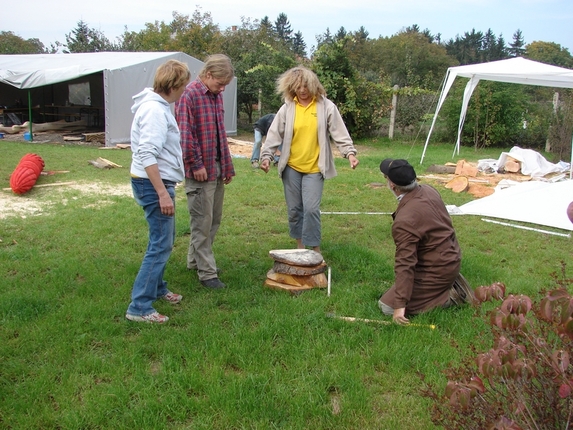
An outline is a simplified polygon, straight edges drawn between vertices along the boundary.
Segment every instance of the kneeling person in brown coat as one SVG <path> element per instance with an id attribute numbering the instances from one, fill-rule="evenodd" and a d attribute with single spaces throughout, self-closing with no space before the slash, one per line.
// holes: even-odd
<path id="1" fill-rule="evenodd" d="M 379 167 L 387 180 L 388 186 L 399 202 L 396 210 L 393 214 L 392 236 L 396 246 L 394 270 L 395 274 L 395 284 L 379 298 L 379 307 L 384 314 L 393 316 L 393 320 L 401 325 L 409 322 L 407 315 L 414 315 L 438 307 L 444 308 L 454 305 L 473 301 L 473 292 L 460 274 L 461 252 L 450 217 L 439 193 L 431 186 L 418 184 L 413 167 L 405 160 L 384 159 Z"/>

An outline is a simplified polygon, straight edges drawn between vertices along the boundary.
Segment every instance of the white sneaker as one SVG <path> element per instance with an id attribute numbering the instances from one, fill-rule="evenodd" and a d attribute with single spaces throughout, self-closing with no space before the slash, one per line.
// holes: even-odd
<path id="1" fill-rule="evenodd" d="M 183 297 L 182 295 L 174 293 L 169 291 L 168 293 L 160 297 L 160 298 L 169 302 L 169 303 L 176 304 L 180 303 Z"/>
<path id="2" fill-rule="evenodd" d="M 126 319 L 137 322 L 143 322 L 156 323 L 161 324 L 166 322 L 170 319 L 167 316 L 159 314 L 158 312 L 154 312 L 147 315 L 142 316 L 130 314 L 126 314 Z"/>

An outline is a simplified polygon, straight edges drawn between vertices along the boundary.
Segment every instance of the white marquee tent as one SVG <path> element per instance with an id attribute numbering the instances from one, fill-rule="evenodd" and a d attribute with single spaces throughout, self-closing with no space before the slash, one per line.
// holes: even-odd
<path id="1" fill-rule="evenodd" d="M 146 87 L 151 87 L 156 69 L 161 64 L 170 59 L 175 59 L 187 63 L 194 80 L 204 63 L 186 54 L 179 52 L 102 52 L 98 53 L 13 55 L 0 55 L 0 104 L 8 107 L 16 100 L 21 104 L 27 104 L 29 98 L 32 106 L 53 106 L 69 102 L 69 83 L 77 83 L 88 82 L 91 95 L 86 107 L 86 111 L 97 113 L 97 120 L 105 129 L 105 146 L 114 146 L 119 143 L 130 142 L 130 129 L 133 116 L 131 112 L 132 97 Z M 237 88 L 235 77 L 223 93 L 225 109 L 225 127 L 228 134 L 233 135 L 237 133 Z"/>
<path id="2" fill-rule="evenodd" d="M 505 60 L 449 68 L 446 74 L 445 82 L 438 100 L 437 106 L 425 144 L 421 159 L 422 162 L 439 112 L 450 89 L 457 76 L 469 79 L 464 92 L 459 120 L 458 133 L 454 153 L 459 153 L 461 134 L 470 97 L 481 79 L 500 82 L 563 88 L 573 88 L 573 70 L 546 64 L 518 57 Z M 573 157 L 572 159 L 572 170 L 573 168 Z"/>

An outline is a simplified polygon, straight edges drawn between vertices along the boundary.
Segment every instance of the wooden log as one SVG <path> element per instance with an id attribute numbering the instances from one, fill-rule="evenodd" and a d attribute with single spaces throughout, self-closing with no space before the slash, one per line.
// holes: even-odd
<path id="1" fill-rule="evenodd" d="M 300 276 L 307 276 L 314 275 L 325 272 L 327 268 L 326 262 L 324 262 L 316 266 L 302 266 L 292 265 L 276 261 L 275 262 L 273 268 L 274 272 L 277 273 Z"/>
<path id="2" fill-rule="evenodd" d="M 300 287 L 314 287 L 323 288 L 327 287 L 327 278 L 325 274 L 321 273 L 313 275 L 304 276 L 292 275 L 274 272 L 274 270 L 270 269 L 267 274 L 267 278 L 273 281 L 289 285 Z"/>
<path id="3" fill-rule="evenodd" d="M 293 295 L 297 295 L 304 291 L 307 291 L 313 289 L 313 287 L 298 287 L 277 282 L 267 278 L 264 283 L 265 286 L 271 289 L 280 291 L 284 291 L 288 292 Z"/>
<path id="4" fill-rule="evenodd" d="M 447 174 L 451 174 L 455 173 L 456 169 L 456 166 L 437 165 L 434 164 L 429 166 L 426 170 L 427 173 Z"/>
<path id="5" fill-rule="evenodd" d="M 101 132 L 96 132 L 98 133 L 84 133 L 81 135 L 85 137 L 85 141 L 93 142 L 94 141 L 99 142 L 103 142 L 105 139 L 105 133 Z"/>
<path id="6" fill-rule="evenodd" d="M 463 192 L 468 190 L 469 184 L 468 178 L 464 176 L 457 176 L 446 184 L 445 187 L 451 189 L 452 189 L 453 192 L 458 193 Z"/>
<path id="7" fill-rule="evenodd" d="M 473 177 L 477 176 L 478 171 L 477 167 L 473 166 L 465 161 L 466 160 L 459 160 L 457 163 L 456 167 L 455 172 L 456 175 L 460 175 Z"/>
<path id="8" fill-rule="evenodd" d="M 286 249 L 282 250 L 273 250 L 269 251 L 270 257 L 279 262 L 301 266 L 315 266 L 320 264 L 324 261 L 322 255 L 315 251 L 307 249 Z"/>
<path id="9" fill-rule="evenodd" d="M 503 168 L 505 172 L 512 173 L 517 173 L 521 170 L 521 166 L 520 162 L 511 157 L 508 156 L 506 160 Z"/>

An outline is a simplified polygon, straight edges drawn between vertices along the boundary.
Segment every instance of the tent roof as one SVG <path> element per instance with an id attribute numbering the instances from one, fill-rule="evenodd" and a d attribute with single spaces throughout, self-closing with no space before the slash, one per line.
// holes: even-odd
<path id="1" fill-rule="evenodd" d="M 458 127 L 458 133 L 454 153 L 459 152 L 461 134 L 470 97 L 480 80 L 487 80 L 501 82 L 563 88 L 573 88 L 573 70 L 550 65 L 519 57 L 502 60 L 448 68 L 443 88 L 439 97 L 435 113 L 425 143 L 421 159 L 422 163 L 438 114 L 451 87 L 456 77 L 461 76 L 469 79 L 464 92 Z"/>
<path id="2" fill-rule="evenodd" d="M 174 52 L 100 52 L 98 53 L 51 54 L 19 55 L 0 55 L 0 82 L 5 83 L 20 89 L 34 88 L 66 81 L 105 70 L 115 70 L 155 60 L 173 56 L 179 54 Z"/>
<path id="3" fill-rule="evenodd" d="M 555 87 L 573 88 L 573 70 L 559 67 L 538 62 L 519 57 L 496 61 L 485 63 L 453 67 L 448 68 L 448 79 L 453 80 L 457 76 L 502 82 L 544 86 Z"/>

